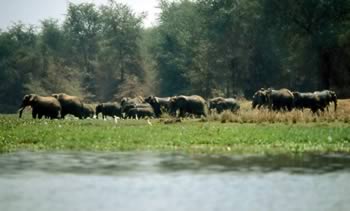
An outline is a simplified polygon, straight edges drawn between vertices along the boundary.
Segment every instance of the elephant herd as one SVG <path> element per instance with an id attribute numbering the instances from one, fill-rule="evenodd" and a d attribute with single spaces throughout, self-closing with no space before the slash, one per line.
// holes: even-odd
<path id="1" fill-rule="evenodd" d="M 262 88 L 256 92 L 253 96 L 252 105 L 252 109 L 257 108 L 266 107 L 271 110 L 278 111 L 283 110 L 290 111 L 294 108 L 299 110 L 310 109 L 314 113 L 320 111 L 324 112 L 326 109 L 328 112 L 328 108 L 331 102 L 335 103 L 334 104 L 334 112 L 337 108 L 337 97 L 334 91 L 327 90 L 311 92 L 303 92 L 291 91 L 287 89 L 283 89 L 275 90 L 270 88 L 268 89 L 264 89 Z"/>
<path id="2" fill-rule="evenodd" d="M 181 117 L 192 116 L 196 117 L 207 116 L 208 112 L 216 111 L 218 114 L 227 111 L 235 112 L 240 109 L 240 105 L 235 98 L 231 98 L 215 97 L 207 101 L 202 97 L 198 95 L 187 96 L 183 95 L 160 98 L 162 97 L 151 96 L 144 98 L 140 96 L 132 98 L 128 97 L 122 98 L 120 102 L 108 102 L 95 105 L 85 103 L 81 98 L 63 93 L 60 93 L 49 96 L 41 96 L 34 94 L 25 95 L 19 110 L 19 116 L 21 119 L 24 108 L 28 106 L 32 107 L 32 117 L 41 119 L 42 117 L 54 119 L 63 118 L 68 114 L 79 118 L 79 119 L 99 117 L 100 112 L 103 118 L 109 117 L 130 118 L 159 118 L 165 113 L 175 117 Z M 327 90 L 307 93 L 293 92 L 287 89 L 283 89 L 275 90 L 270 88 L 268 89 L 260 89 L 253 95 L 252 108 L 259 108 L 264 107 L 276 111 L 291 111 L 293 108 L 302 110 L 306 108 L 315 113 L 319 111 L 326 111 L 332 101 L 334 104 L 334 111 L 337 107 L 337 97 L 334 91 Z"/>
<path id="3" fill-rule="evenodd" d="M 179 117 L 194 116 L 196 117 L 207 116 L 208 112 L 215 110 L 220 113 L 226 110 L 229 110 L 233 112 L 237 111 L 240 107 L 237 101 L 233 98 L 225 98 L 219 97 L 211 99 L 207 102 L 200 96 L 196 95 L 187 96 L 183 95 L 163 98 L 154 96 L 150 96 L 146 98 L 139 96 L 134 98 L 126 97 L 122 98 L 120 102 L 112 102 L 100 103 L 95 106 L 83 102 L 79 97 L 68 95 L 64 93 L 60 93 L 58 94 L 53 94 L 50 96 L 41 96 L 34 94 L 25 95 L 19 110 L 19 116 L 21 119 L 23 110 L 29 105 L 32 109 L 32 117 L 41 119 L 42 117 L 54 119 L 59 118 L 64 118 L 68 114 L 72 115 L 81 119 L 94 117 L 99 118 L 99 114 L 102 113 L 102 118 L 106 118 L 107 116 L 125 118 L 146 118 L 144 117 L 159 118 L 163 113 L 167 113 L 173 116 Z"/>

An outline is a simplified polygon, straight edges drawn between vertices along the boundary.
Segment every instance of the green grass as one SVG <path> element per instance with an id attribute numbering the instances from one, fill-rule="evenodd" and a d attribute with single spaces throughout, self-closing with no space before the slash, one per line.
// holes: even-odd
<path id="1" fill-rule="evenodd" d="M 350 153 L 350 129 L 349 124 L 342 122 L 327 122 L 295 123 L 290 122 L 278 123 L 222 123 L 218 121 L 205 122 L 198 120 L 185 120 L 180 123 L 166 124 L 159 120 L 152 120 L 152 125 L 148 124 L 146 120 L 119 120 L 117 124 L 112 120 L 105 121 L 101 120 L 33 120 L 29 118 L 19 119 L 13 115 L 0 115 L 0 152 L 29 151 L 126 151 L 130 150 L 163 151 L 178 151 L 194 153 L 277 154 L 286 153 L 302 153 L 306 152 L 325 153 L 333 152 Z"/>

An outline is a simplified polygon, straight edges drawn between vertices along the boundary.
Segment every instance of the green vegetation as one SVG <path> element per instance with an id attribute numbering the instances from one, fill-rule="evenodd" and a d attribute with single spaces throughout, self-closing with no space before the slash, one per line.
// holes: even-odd
<path id="1" fill-rule="evenodd" d="M 315 152 L 320 153 L 337 152 L 350 153 L 350 129 L 349 124 L 336 121 L 332 122 L 296 123 L 289 122 L 273 123 L 221 123 L 220 121 L 186 120 L 177 123 L 164 119 L 153 119 L 150 125 L 147 120 L 118 120 L 117 124 L 113 119 L 105 121 L 92 119 L 88 120 L 76 120 L 72 119 L 60 120 L 33 120 L 29 118 L 20 119 L 12 115 L 1 115 L 0 120 L 0 152 L 9 152 L 25 150 L 30 151 L 112 151 L 139 150 L 164 151 L 182 151 L 200 153 L 240 153 L 259 154 L 264 153 L 269 154 Z"/>
<path id="2" fill-rule="evenodd" d="M 146 30 L 142 25 L 144 16 L 136 14 L 126 5 L 110 0 L 104 5 L 100 6 L 91 3 L 69 4 L 63 23 L 50 19 L 43 20 L 40 25 L 34 26 L 15 23 L 7 29 L 0 29 L 0 112 L 15 112 L 25 94 L 34 93 L 41 95 L 64 92 L 92 102 L 118 100 L 123 96 L 150 95 L 171 96 L 181 94 L 196 94 L 207 98 L 219 96 L 231 97 L 235 95 L 249 99 L 255 91 L 262 87 L 287 88 L 291 90 L 310 91 L 329 89 L 336 91 L 338 97 L 345 98 L 350 96 L 349 86 L 350 80 L 349 66 L 350 56 L 350 0 L 312 0 L 296 2 L 292 0 L 251 0 L 247 1 L 209 0 L 159 0 L 160 11 L 159 24 Z"/>

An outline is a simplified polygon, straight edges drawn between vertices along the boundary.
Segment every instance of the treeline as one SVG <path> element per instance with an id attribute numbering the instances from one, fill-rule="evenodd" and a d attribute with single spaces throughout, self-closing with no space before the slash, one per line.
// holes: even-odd
<path id="1" fill-rule="evenodd" d="M 146 29 L 142 27 L 143 15 L 137 15 L 127 6 L 111 0 L 107 4 L 99 7 L 91 3 L 69 4 L 63 24 L 51 19 L 42 21 L 40 26 L 30 26 L 17 23 L 0 33 L 0 112 L 12 112 L 17 110 L 24 95 L 30 93 L 44 94 L 62 92 L 79 96 L 91 101 L 102 101 L 117 100 L 125 96 L 150 95 L 171 96 L 181 94 L 197 94 L 207 98 L 215 96 L 242 96 L 250 99 L 256 90 L 262 87 L 286 88 L 303 91 L 330 89 L 336 91 L 339 97 L 349 97 L 350 65 L 350 0 L 310 0 L 306 1 L 252 0 L 248 1 L 234 0 L 202 0 L 192 1 L 186 0 L 174 1 L 160 0 L 159 5 L 161 10 L 158 26 Z"/>

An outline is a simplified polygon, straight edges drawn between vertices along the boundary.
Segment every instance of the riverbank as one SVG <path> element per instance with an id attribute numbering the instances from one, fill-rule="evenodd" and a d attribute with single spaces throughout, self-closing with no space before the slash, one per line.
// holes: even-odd
<path id="1" fill-rule="evenodd" d="M 104 151 L 108 152 L 137 150 L 146 151 L 175 151 L 195 153 L 214 153 L 260 154 L 303 153 L 307 152 L 324 153 L 338 152 L 343 153 L 350 153 L 350 128 L 348 122 L 336 121 L 294 122 L 290 121 L 270 123 L 266 122 L 258 123 L 245 123 L 199 120 L 184 120 L 180 122 L 155 119 L 151 120 L 120 120 L 116 121 L 112 119 L 106 121 L 93 119 L 83 120 L 68 119 L 64 120 L 34 120 L 29 118 L 19 119 L 14 115 L 1 115 L 0 120 L 0 152 L 31 151 Z"/>

